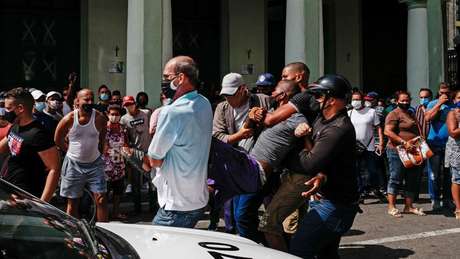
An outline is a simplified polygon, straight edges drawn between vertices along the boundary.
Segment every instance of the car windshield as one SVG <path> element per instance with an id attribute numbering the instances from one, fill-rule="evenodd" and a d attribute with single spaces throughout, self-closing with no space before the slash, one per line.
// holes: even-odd
<path id="1" fill-rule="evenodd" d="M 75 219 L 68 216 L 63 212 L 48 204 L 42 202 L 38 199 L 19 190 L 2 180 L 0 180 L 0 258 L 64 258 L 68 259 L 79 258 L 92 258 L 93 256 L 90 244 L 80 230 Z"/>

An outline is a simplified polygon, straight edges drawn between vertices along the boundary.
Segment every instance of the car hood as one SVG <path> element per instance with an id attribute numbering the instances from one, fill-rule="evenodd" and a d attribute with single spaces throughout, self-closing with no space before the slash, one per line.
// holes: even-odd
<path id="1" fill-rule="evenodd" d="M 146 225 L 115 223 L 97 223 L 98 226 L 119 235 L 132 245 L 142 259 L 147 258 L 166 258 L 171 259 L 182 258 L 239 258 L 244 259 L 248 258 L 279 259 L 299 258 L 289 254 L 264 247 L 250 240 L 238 236 L 211 231 L 192 229 Z"/>

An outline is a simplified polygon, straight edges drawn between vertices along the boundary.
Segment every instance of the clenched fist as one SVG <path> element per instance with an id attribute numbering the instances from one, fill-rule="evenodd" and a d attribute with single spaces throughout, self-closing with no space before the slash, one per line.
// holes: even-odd
<path id="1" fill-rule="evenodd" d="M 298 125 L 295 130 L 294 133 L 296 137 L 302 137 L 311 134 L 312 130 L 312 128 L 306 123 L 302 123 Z"/>

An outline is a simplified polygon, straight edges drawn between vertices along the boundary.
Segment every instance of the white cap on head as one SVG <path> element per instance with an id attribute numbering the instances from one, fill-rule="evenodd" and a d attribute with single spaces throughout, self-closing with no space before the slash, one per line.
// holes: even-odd
<path id="1" fill-rule="evenodd" d="M 51 91 L 47 93 L 46 98 L 47 99 L 52 96 L 54 95 L 58 95 L 60 99 L 61 97 L 62 99 L 62 94 L 56 91 Z"/>
<path id="2" fill-rule="evenodd" d="M 245 84 L 243 78 L 240 74 L 236 73 L 229 73 L 223 77 L 222 84 L 222 88 L 220 94 L 221 95 L 234 95 L 237 91 L 240 86 Z"/>
<path id="3" fill-rule="evenodd" d="M 38 100 L 41 97 L 46 95 L 40 90 L 35 90 L 31 92 L 32 97 L 33 95 L 34 100 Z"/>

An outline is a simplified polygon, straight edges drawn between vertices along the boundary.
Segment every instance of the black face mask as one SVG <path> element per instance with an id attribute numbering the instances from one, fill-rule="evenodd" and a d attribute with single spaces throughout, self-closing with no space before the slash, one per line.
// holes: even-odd
<path id="1" fill-rule="evenodd" d="M 176 91 L 176 90 L 171 89 L 170 85 L 171 81 L 169 80 L 163 80 L 161 84 L 161 88 L 162 92 L 165 96 L 166 98 L 173 99 L 175 95 Z"/>
<path id="2" fill-rule="evenodd" d="M 82 104 L 81 106 L 82 110 L 83 110 L 87 113 L 91 113 L 93 108 L 94 108 L 94 105 L 92 104 Z"/>
<path id="3" fill-rule="evenodd" d="M 16 113 L 13 111 L 6 111 L 5 109 L 4 120 L 5 120 L 11 123 L 15 123 L 14 122 L 17 117 Z"/>
<path id="4" fill-rule="evenodd" d="M 410 108 L 410 104 L 408 103 L 398 103 L 398 107 L 403 110 L 408 110 Z"/>

